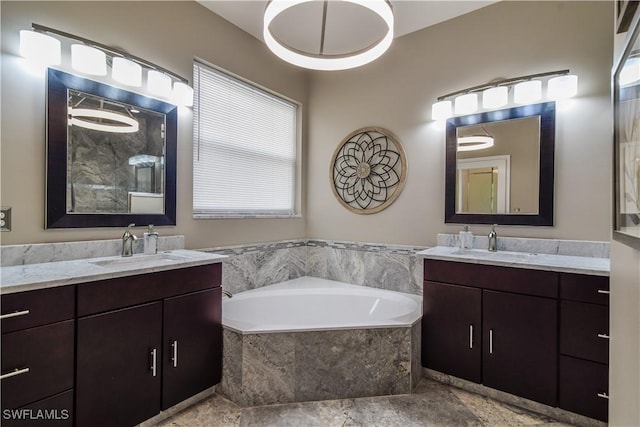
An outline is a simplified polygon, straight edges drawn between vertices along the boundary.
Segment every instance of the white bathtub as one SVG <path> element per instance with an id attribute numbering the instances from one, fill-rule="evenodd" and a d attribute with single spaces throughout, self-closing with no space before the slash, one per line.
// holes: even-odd
<path id="1" fill-rule="evenodd" d="M 311 277 L 302 277 L 277 284 L 235 294 L 232 299 L 224 298 L 222 305 L 222 320 L 223 326 L 241 334 L 283 332 L 396 327 L 410 327 L 422 316 L 422 297 L 415 295 L 349 284 Z"/>

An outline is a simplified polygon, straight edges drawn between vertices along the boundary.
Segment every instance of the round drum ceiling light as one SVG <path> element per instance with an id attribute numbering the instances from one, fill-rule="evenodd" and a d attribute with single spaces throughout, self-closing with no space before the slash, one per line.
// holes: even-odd
<path id="1" fill-rule="evenodd" d="M 103 110 L 76 108 L 68 108 L 68 114 L 70 117 L 68 121 L 69 126 L 75 125 L 81 127 L 94 130 L 116 133 L 133 133 L 139 130 L 139 122 L 133 118 L 117 113 Z M 107 120 L 115 124 L 109 124 L 91 119 L 100 119 Z"/>
<path id="2" fill-rule="evenodd" d="M 391 6 L 386 0 L 340 0 L 361 6 L 378 15 L 386 23 L 387 31 L 380 41 L 365 49 L 348 55 L 318 55 L 301 53 L 287 47 L 278 41 L 271 33 L 270 25 L 275 18 L 287 9 L 313 0 L 271 0 L 265 9 L 264 18 L 263 37 L 268 47 L 275 55 L 292 64 L 309 69 L 328 71 L 342 70 L 354 68 L 370 63 L 385 53 L 392 43 L 394 30 L 394 18 Z"/>

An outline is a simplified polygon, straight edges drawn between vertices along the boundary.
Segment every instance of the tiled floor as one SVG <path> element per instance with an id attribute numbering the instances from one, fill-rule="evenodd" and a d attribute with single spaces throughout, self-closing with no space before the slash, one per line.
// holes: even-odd
<path id="1" fill-rule="evenodd" d="M 218 395 L 213 396 L 163 421 L 159 426 L 166 427 L 194 427 L 198 426 L 215 427 L 265 426 L 280 427 L 356 427 L 473 426 L 571 426 L 552 419 L 456 388 L 424 378 L 411 395 L 386 396 L 287 404 L 242 408 Z"/>

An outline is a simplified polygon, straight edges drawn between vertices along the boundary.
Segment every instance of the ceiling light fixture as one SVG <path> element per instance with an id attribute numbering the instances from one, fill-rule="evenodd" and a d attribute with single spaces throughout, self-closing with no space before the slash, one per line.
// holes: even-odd
<path id="1" fill-rule="evenodd" d="M 383 55 L 390 46 L 393 40 L 394 28 L 394 16 L 389 0 L 340 0 L 358 5 L 378 15 L 385 22 L 387 29 L 386 34 L 377 42 L 362 50 L 345 55 L 330 55 L 324 54 L 324 36 L 327 29 L 326 18 L 327 14 L 328 0 L 324 0 L 320 53 L 316 54 L 299 51 L 286 45 L 275 38 L 271 31 L 270 26 L 275 18 L 289 8 L 315 0 L 270 0 L 265 10 L 263 22 L 263 37 L 268 47 L 275 55 L 292 64 L 309 69 L 329 71 L 350 69 L 364 65 L 373 61 Z"/>
<path id="2" fill-rule="evenodd" d="M 578 76 L 570 74 L 570 69 L 556 71 L 534 74 L 506 79 L 498 79 L 488 83 L 457 91 L 438 97 L 436 102 L 432 105 L 432 120 L 443 120 L 452 116 L 451 99 L 454 99 L 455 107 L 453 113 L 459 115 L 475 113 L 478 109 L 478 94 L 482 93 L 482 108 L 488 110 L 503 107 L 509 103 L 509 89 L 513 86 L 513 104 L 529 104 L 539 101 L 542 97 L 542 83 L 545 78 L 549 78 L 547 82 L 547 98 L 553 100 L 560 100 L 577 95 Z M 640 77 L 640 65 L 637 72 L 628 74 L 636 74 Z"/>
<path id="3" fill-rule="evenodd" d="M 115 133 L 133 133 L 139 131 L 139 124 L 137 120 L 119 113 L 103 110 L 83 108 L 75 108 L 69 107 L 68 112 L 69 118 L 68 123 L 69 127 L 73 125 L 89 129 Z M 112 124 L 102 122 L 102 120 L 107 120 L 114 123 Z"/>
<path id="4" fill-rule="evenodd" d="M 473 151 L 492 147 L 494 144 L 494 138 L 490 136 L 484 136 L 477 135 L 473 136 L 461 137 L 457 138 L 457 152 L 469 151 Z"/>
<path id="5" fill-rule="evenodd" d="M 188 85 L 188 80 L 162 67 L 138 57 L 97 42 L 65 32 L 33 23 L 32 30 L 20 30 L 20 53 L 25 59 L 35 63 L 45 63 L 49 65 L 60 65 L 61 59 L 60 37 L 78 42 L 71 45 L 71 66 L 77 71 L 88 74 L 97 75 L 106 75 L 108 70 L 107 64 L 111 63 L 112 76 L 115 81 L 131 86 L 142 86 L 142 71 L 147 69 L 147 85 L 150 93 L 167 98 L 173 98 L 171 87 L 172 82 L 180 88 L 182 105 L 193 106 L 193 91 Z M 181 87 L 181 85 L 188 86 L 190 90 Z"/>

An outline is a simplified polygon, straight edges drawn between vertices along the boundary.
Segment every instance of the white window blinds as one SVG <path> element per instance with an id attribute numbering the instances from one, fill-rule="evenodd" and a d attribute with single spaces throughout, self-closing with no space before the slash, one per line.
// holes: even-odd
<path id="1" fill-rule="evenodd" d="M 194 80 L 193 209 L 194 217 L 291 216 L 295 214 L 296 143 L 296 127 L 297 105 L 248 83 L 199 62 L 194 62 Z"/>

